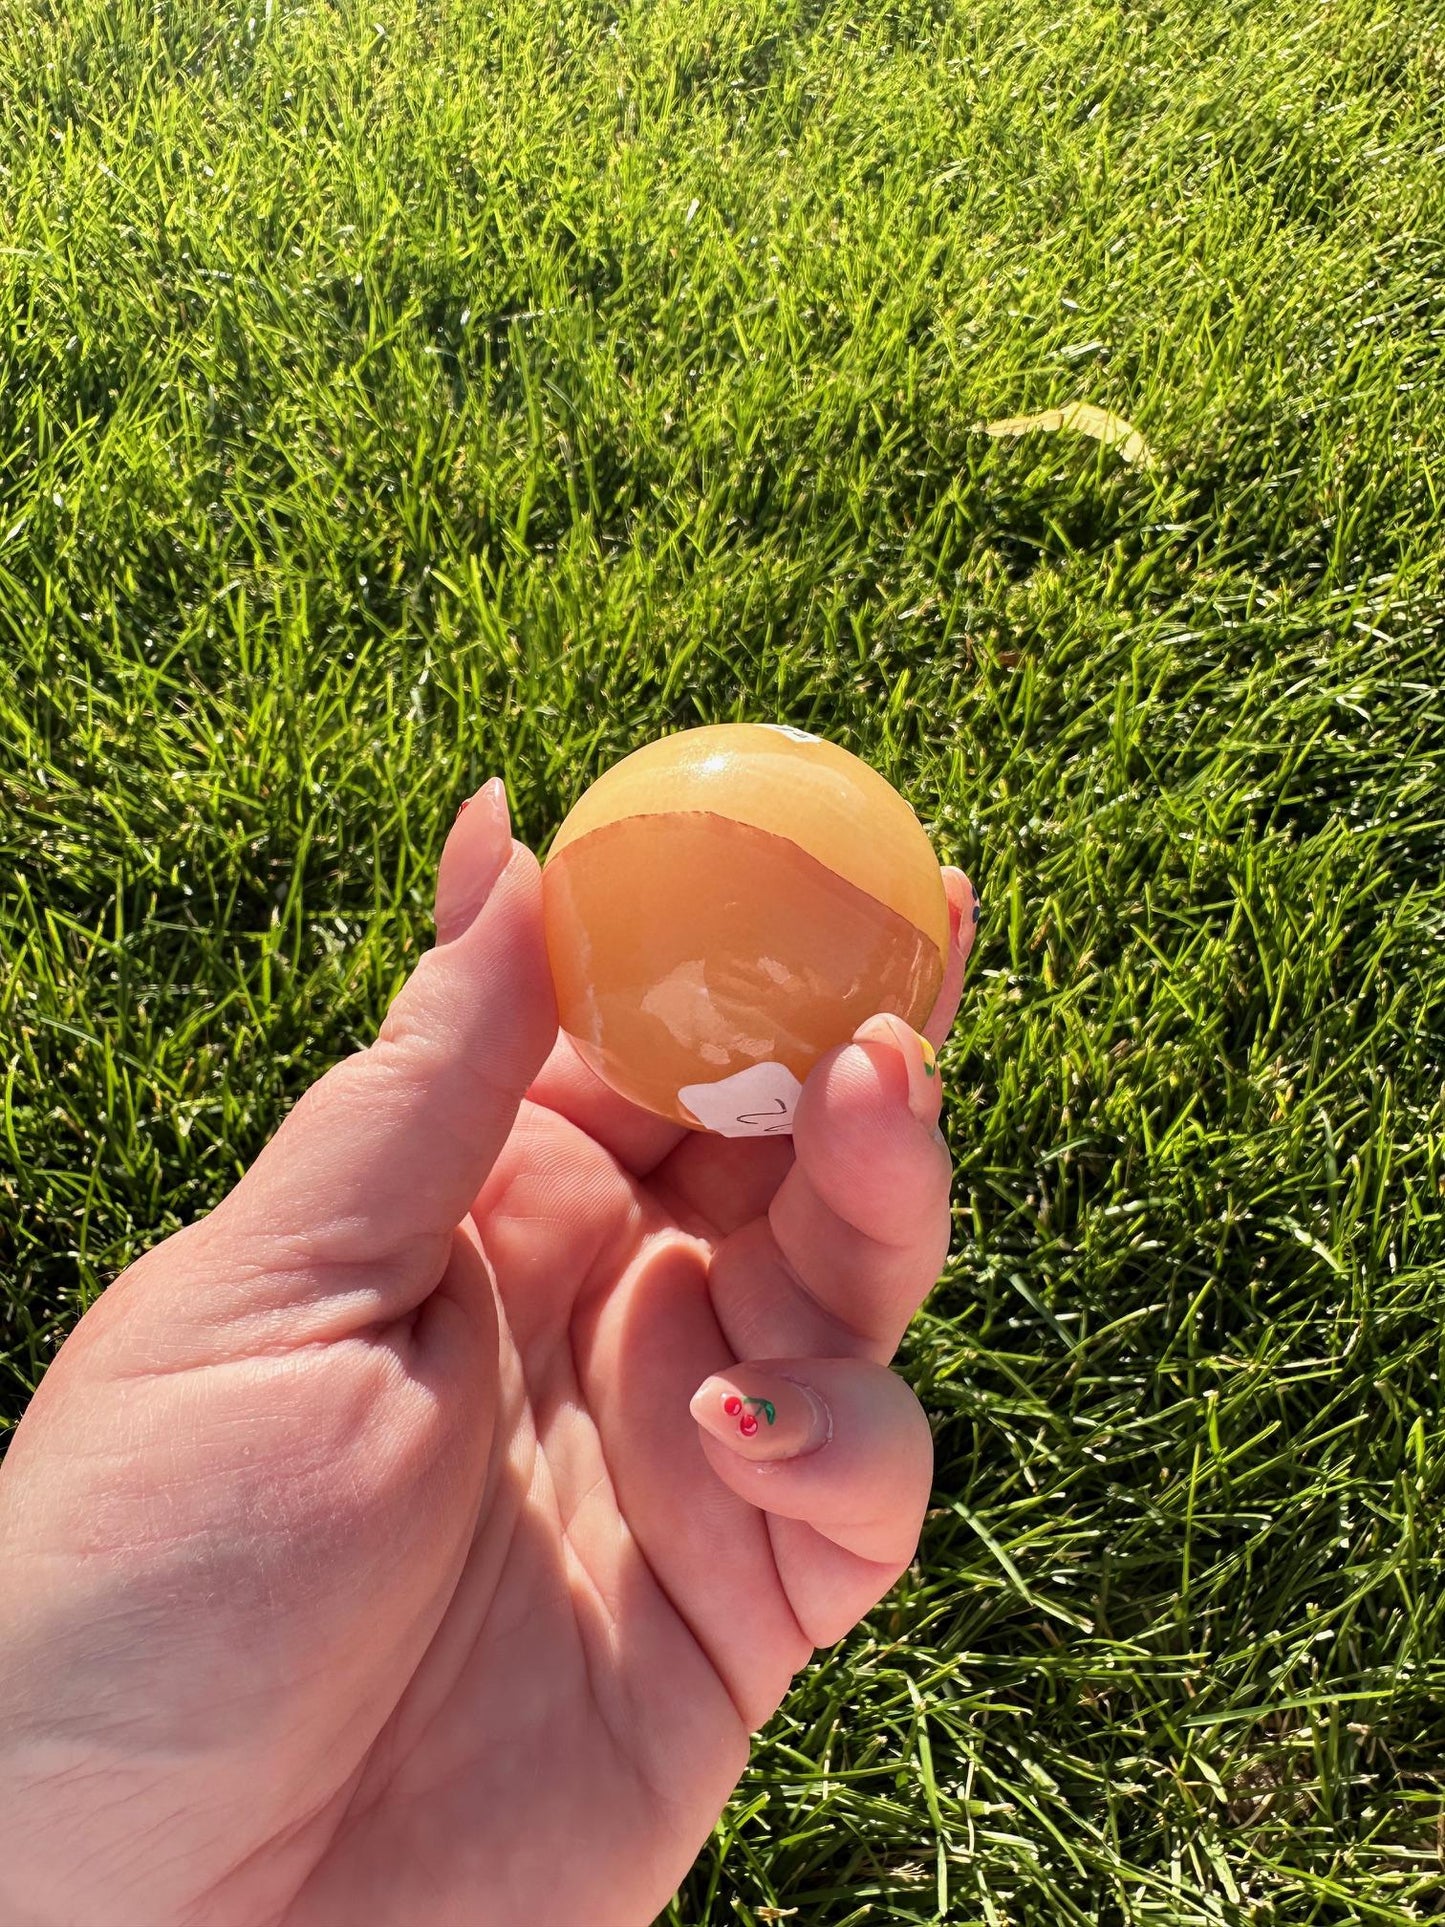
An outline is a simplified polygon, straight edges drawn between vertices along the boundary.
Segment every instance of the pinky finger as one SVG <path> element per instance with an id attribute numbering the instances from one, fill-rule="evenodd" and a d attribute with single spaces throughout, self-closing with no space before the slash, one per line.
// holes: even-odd
<path id="1" fill-rule="evenodd" d="M 838 1639 L 885 1594 L 913 1557 L 932 1482 L 932 1441 L 925 1414 L 909 1387 L 886 1367 L 865 1359 L 770 1360 L 741 1364 L 706 1379 L 691 1402 L 707 1458 L 718 1477 L 736 1494 L 768 1514 L 777 1569 L 801 1628 L 816 1646 Z"/>

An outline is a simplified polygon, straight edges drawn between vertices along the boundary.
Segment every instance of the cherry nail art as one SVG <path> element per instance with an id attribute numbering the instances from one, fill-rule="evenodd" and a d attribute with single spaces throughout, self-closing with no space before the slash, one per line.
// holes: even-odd
<path id="1" fill-rule="evenodd" d="M 737 1420 L 739 1433 L 745 1437 L 753 1437 L 759 1431 L 758 1413 L 762 1414 L 770 1426 L 776 1422 L 776 1409 L 772 1401 L 766 1399 L 744 1398 L 734 1393 L 724 1396 L 723 1409 L 726 1415 Z"/>

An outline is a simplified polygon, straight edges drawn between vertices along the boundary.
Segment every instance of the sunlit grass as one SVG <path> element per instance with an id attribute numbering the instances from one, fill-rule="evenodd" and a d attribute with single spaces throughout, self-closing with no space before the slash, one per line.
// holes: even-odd
<path id="1" fill-rule="evenodd" d="M 602 3 L 51 0 L 0 20 L 0 1123 L 0 1341 L 10 1422 L 76 1314 L 134 1254 L 220 1196 L 314 1074 L 367 1036 L 427 937 L 432 868 L 458 800 L 496 769 L 538 844 L 600 766 L 659 730 L 732 717 L 787 720 L 838 737 L 887 771 L 984 891 L 983 944 L 947 1069 L 958 1176 L 955 1257 L 904 1358 L 937 1425 L 937 1500 L 916 1573 L 858 1634 L 803 1679 L 670 1917 L 681 1927 L 763 1923 L 1407 1923 L 1445 1908 L 1441 1360 L 1445 912 L 1445 14 L 1426 0 L 849 6 L 787 0 Z M 1118 411 L 1158 454 L 1150 469 L 1070 432 L 992 441 L 976 425 L 1082 400 Z"/>

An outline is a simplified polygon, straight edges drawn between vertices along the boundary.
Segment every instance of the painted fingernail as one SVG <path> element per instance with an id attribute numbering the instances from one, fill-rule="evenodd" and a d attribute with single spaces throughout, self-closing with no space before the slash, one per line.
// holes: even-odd
<path id="1" fill-rule="evenodd" d="M 941 1100 L 936 1054 L 932 1045 L 895 1014 L 886 1013 L 870 1017 L 854 1033 L 854 1042 L 863 1044 L 874 1043 L 890 1047 L 901 1058 L 907 1079 L 906 1095 L 910 1110 L 920 1123 L 931 1128 L 936 1124 Z"/>
<path id="2" fill-rule="evenodd" d="M 457 821 L 468 812 L 466 829 L 459 834 L 463 847 L 454 853 L 466 881 L 455 902 L 448 909 L 445 928 L 438 927 L 439 941 L 448 942 L 469 928 L 484 906 L 512 855 L 511 822 L 505 787 L 500 777 L 492 778 L 460 808 Z"/>
<path id="3" fill-rule="evenodd" d="M 947 894 L 947 903 L 949 926 L 950 946 L 957 939 L 962 921 L 962 908 L 953 891 L 949 890 Z M 952 868 L 944 870 L 945 877 L 956 876 L 962 881 L 962 872 Z"/>
<path id="4" fill-rule="evenodd" d="M 809 1386 L 776 1373 L 742 1365 L 726 1373 L 713 1375 L 700 1386 L 689 1404 L 692 1415 L 704 1429 L 747 1460 L 773 1461 L 803 1456 L 822 1447 L 832 1435 L 831 1413 L 822 1398 Z"/>

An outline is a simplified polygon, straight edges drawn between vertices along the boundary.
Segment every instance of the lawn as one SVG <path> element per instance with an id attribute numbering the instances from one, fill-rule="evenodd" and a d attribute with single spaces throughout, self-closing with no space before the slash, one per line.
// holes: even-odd
<path id="1" fill-rule="evenodd" d="M 945 1069 L 957 1171 L 954 1255 L 901 1360 L 936 1425 L 937 1495 L 915 1571 L 860 1630 L 803 1677 L 669 1915 L 676 1927 L 1418 1922 L 1445 1911 L 1445 1434 L 1439 1410 L 1445 1263 L 1445 15 L 1440 0 L 905 0 L 889 7 L 810 0 L 25 0 L 0 22 L 0 1401 L 11 1424 L 70 1323 L 132 1256 L 218 1199 L 315 1074 L 366 1039 L 428 937 L 432 870 L 458 801 L 499 769 L 523 834 L 541 846 L 592 774 L 656 732 L 726 718 L 787 721 L 839 739 L 886 771 L 983 891 L 981 947 Z M 1153 457 L 1067 429 L 994 439 L 978 425 L 1077 401 L 1127 417 Z"/>

